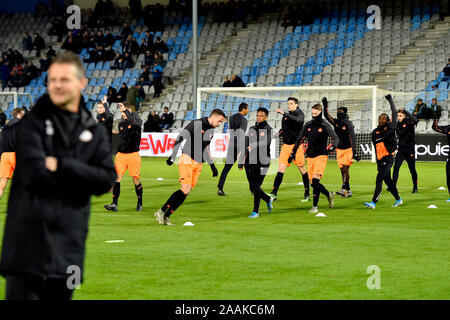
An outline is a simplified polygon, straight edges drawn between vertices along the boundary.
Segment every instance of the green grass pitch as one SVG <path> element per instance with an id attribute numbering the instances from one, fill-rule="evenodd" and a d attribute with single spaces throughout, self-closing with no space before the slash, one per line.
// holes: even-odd
<path id="1" fill-rule="evenodd" d="M 141 175 L 144 188 L 144 213 L 135 213 L 136 198 L 131 179 L 126 175 L 122 183 L 118 213 L 107 212 L 102 206 L 111 201 L 111 194 L 93 198 L 85 267 L 85 281 L 74 295 L 74 299 L 413 299 L 450 299 L 449 264 L 450 232 L 450 204 L 445 201 L 449 196 L 447 191 L 437 190 L 441 186 L 445 186 L 445 163 L 417 163 L 419 178 L 419 194 L 411 194 L 412 187 L 407 164 L 403 165 L 400 173 L 399 190 L 405 204 L 398 208 L 390 208 L 395 199 L 384 188 L 376 210 L 365 209 L 363 201 L 370 201 L 375 183 L 376 165 L 368 162 L 355 163 L 350 170 L 353 197 L 348 199 L 336 198 L 334 209 L 328 209 L 326 197 L 320 197 L 319 210 L 327 215 L 324 219 L 307 213 L 313 203 L 299 203 L 304 187 L 297 185 L 301 178 L 296 168 L 288 168 L 272 213 L 268 214 L 262 202 L 259 219 L 249 219 L 253 202 L 244 173 L 233 166 L 225 186 L 226 197 L 216 196 L 218 178 L 212 178 L 209 166 L 205 165 L 198 184 L 184 203 L 173 215 L 174 227 L 159 226 L 152 215 L 179 186 L 177 166 L 168 167 L 162 158 L 143 158 Z M 335 161 L 329 161 L 323 182 L 329 190 L 337 191 L 341 184 L 339 170 Z M 367 289 L 368 267 L 374 265 L 380 268 L 380 289 Z M 277 167 L 275 160 L 263 186 L 266 191 L 270 192 Z M 4 298 L 5 281 L 0 277 L 0 299 Z M 5 213 L 7 196 L 0 201 L 1 212 Z M 0 236 L 2 236 L 5 216 L 0 214 Z M 194 227 L 182 226 L 187 221 L 194 222 Z M 120 243 L 106 243 L 107 240 L 125 240 Z M 436 205 L 438 209 L 427 209 L 430 204 Z M 161 176 L 165 181 L 156 181 Z"/>

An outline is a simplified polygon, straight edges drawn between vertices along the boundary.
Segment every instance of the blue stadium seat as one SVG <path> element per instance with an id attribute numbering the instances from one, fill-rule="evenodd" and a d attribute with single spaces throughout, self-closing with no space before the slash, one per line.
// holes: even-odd
<path id="1" fill-rule="evenodd" d="M 439 101 L 443 101 L 448 99 L 448 91 L 441 91 L 438 96 L 437 100 Z"/>

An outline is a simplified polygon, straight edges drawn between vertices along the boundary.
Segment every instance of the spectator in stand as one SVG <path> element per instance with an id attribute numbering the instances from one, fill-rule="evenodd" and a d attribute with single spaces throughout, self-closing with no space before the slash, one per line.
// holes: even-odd
<path id="1" fill-rule="evenodd" d="M 107 97 L 107 101 L 111 106 L 111 103 L 116 102 L 117 102 L 117 90 L 111 86 L 108 88 Z"/>
<path id="2" fill-rule="evenodd" d="M 16 65 L 17 64 L 23 64 L 25 61 L 22 55 L 18 50 L 14 50 L 13 53 L 13 57 Z"/>
<path id="3" fill-rule="evenodd" d="M 88 59 L 84 59 L 84 62 L 89 63 L 96 63 L 101 60 L 102 60 L 102 50 L 101 46 L 98 46 L 94 49 L 89 51 L 89 57 Z"/>
<path id="4" fill-rule="evenodd" d="M 131 11 L 132 18 L 138 20 L 142 17 L 142 5 L 141 0 L 130 0 L 129 3 L 129 4 Z"/>
<path id="5" fill-rule="evenodd" d="M 143 71 L 140 76 L 139 79 L 139 83 L 143 85 L 152 85 L 152 82 L 150 80 L 150 71 L 149 71 L 147 66 L 143 66 Z"/>
<path id="6" fill-rule="evenodd" d="M 2 89 L 3 89 L 8 85 L 11 75 L 11 70 L 9 66 L 10 61 L 4 61 L 2 57 L 2 59 L 3 60 L 1 63 L 0 72 L 2 83 Z"/>
<path id="7" fill-rule="evenodd" d="M 95 40 L 94 40 L 96 45 L 98 46 L 99 45 L 103 47 L 105 46 L 105 41 L 103 33 L 100 31 L 99 30 L 95 36 Z"/>
<path id="8" fill-rule="evenodd" d="M 131 48 L 132 42 L 131 44 L 132 37 L 131 33 L 130 35 L 128 35 L 123 44 L 122 49 L 123 53 L 127 52 L 131 52 Z"/>
<path id="9" fill-rule="evenodd" d="M 151 51 L 149 52 L 154 53 L 155 51 L 154 43 L 154 39 L 153 34 L 148 31 L 145 32 L 146 46 L 145 51 Z"/>
<path id="10" fill-rule="evenodd" d="M 139 54 L 144 53 L 145 55 L 145 53 L 148 49 L 149 45 L 148 44 L 148 40 L 147 38 L 143 38 L 140 46 L 139 47 L 139 52 L 138 52 Z"/>
<path id="11" fill-rule="evenodd" d="M 154 63 L 154 56 L 151 52 L 147 50 L 145 53 L 144 60 L 144 64 L 147 66 L 152 66 Z"/>
<path id="12" fill-rule="evenodd" d="M 109 29 L 106 29 L 104 37 L 104 42 L 106 46 L 111 45 L 109 46 L 113 46 L 116 40 L 114 36 Z"/>
<path id="13" fill-rule="evenodd" d="M 443 69 L 444 74 L 438 82 L 432 86 L 433 89 L 437 89 L 440 83 L 444 81 L 446 82 L 450 82 L 450 57 L 447 64 Z M 448 86 L 448 83 L 447 84 Z"/>
<path id="14" fill-rule="evenodd" d="M 129 35 L 124 44 L 123 49 L 123 53 L 127 52 L 131 54 L 137 54 L 139 51 L 139 45 L 136 39 L 131 37 L 133 36 Z"/>
<path id="15" fill-rule="evenodd" d="M 159 52 L 156 52 L 153 56 L 153 64 L 151 65 L 157 64 L 162 66 L 163 64 L 163 60 L 162 55 L 159 54 Z"/>
<path id="16" fill-rule="evenodd" d="M 232 86 L 230 81 L 227 75 L 224 79 L 224 81 L 222 87 L 230 87 Z"/>
<path id="17" fill-rule="evenodd" d="M 169 51 L 167 46 L 163 40 L 158 36 L 157 38 L 156 36 L 156 41 L 154 45 L 155 51 L 166 52 L 168 52 Z"/>
<path id="18" fill-rule="evenodd" d="M 428 129 L 428 125 L 430 124 L 430 120 L 433 119 L 433 113 L 430 107 L 428 107 L 424 102 L 423 104 L 423 100 L 419 98 L 414 110 L 414 114 L 419 120 L 421 119 L 425 120 L 426 124 L 425 129 Z"/>
<path id="19" fill-rule="evenodd" d="M 94 12 L 93 12 L 95 20 L 98 20 L 105 15 L 105 3 L 102 1 L 104 0 L 97 0 L 97 2 L 94 9 Z"/>
<path id="20" fill-rule="evenodd" d="M 38 34 L 40 33 L 36 33 L 34 34 L 33 49 L 36 50 L 36 56 L 39 57 L 40 57 L 40 50 L 43 50 L 45 47 L 45 42 L 43 38 Z"/>
<path id="21" fill-rule="evenodd" d="M 51 45 L 50 45 L 45 53 L 49 58 L 56 57 L 56 53 L 54 49 L 53 49 Z"/>
<path id="22" fill-rule="evenodd" d="M 120 69 L 122 56 L 121 56 L 120 52 L 116 52 L 110 67 L 110 69 L 114 70 L 115 69 Z"/>
<path id="23" fill-rule="evenodd" d="M 22 75 L 24 75 L 24 69 L 21 64 L 16 64 L 11 71 L 10 75 L 11 77 L 11 82 L 13 87 L 20 87 L 20 83 L 24 80 L 22 80 Z"/>
<path id="24" fill-rule="evenodd" d="M 61 42 L 62 40 L 63 35 L 67 32 L 67 28 L 65 23 L 59 18 L 56 18 L 51 24 L 48 34 L 52 36 L 57 36 L 58 38 L 57 37 L 58 42 Z"/>
<path id="25" fill-rule="evenodd" d="M 169 113 L 169 109 L 168 107 L 164 107 L 164 112 L 161 116 L 160 118 L 160 122 L 159 126 L 161 130 L 166 130 L 170 128 L 173 124 L 174 120 L 174 116 L 172 112 Z"/>
<path id="26" fill-rule="evenodd" d="M 136 85 L 130 87 L 127 92 L 126 97 L 126 102 L 130 103 L 131 105 L 135 106 L 135 110 L 133 111 L 138 111 L 140 106 L 140 103 L 141 99 L 139 95 L 139 89 L 137 86 L 137 84 L 134 84 Z"/>
<path id="27" fill-rule="evenodd" d="M 139 83 L 137 83 L 136 86 L 138 89 L 138 97 L 140 101 L 140 107 L 145 100 L 146 96 L 146 95 L 145 91 L 143 87 L 144 86 Z"/>
<path id="28" fill-rule="evenodd" d="M 133 68 L 134 64 L 130 53 L 126 52 L 125 52 L 123 60 L 123 69 Z"/>
<path id="29" fill-rule="evenodd" d="M 153 110 L 152 110 L 150 114 L 149 114 L 146 122 L 144 122 L 144 132 L 160 132 L 161 130 L 159 126 L 160 119 L 158 114 Z"/>
<path id="30" fill-rule="evenodd" d="M 1 108 L 0 109 L 0 128 L 3 128 L 5 126 L 7 118 L 6 117 L 6 116 Z"/>
<path id="31" fill-rule="evenodd" d="M 121 87 L 117 93 L 117 97 L 116 101 L 118 102 L 122 102 L 125 101 L 127 95 L 128 89 L 128 88 L 125 82 L 123 83 L 122 83 Z"/>
<path id="32" fill-rule="evenodd" d="M 430 104 L 431 114 L 433 119 L 437 117 L 441 114 L 442 110 L 442 108 L 441 106 L 437 104 L 437 100 L 438 99 L 434 98 L 432 100 L 431 106 Z"/>
<path id="33" fill-rule="evenodd" d="M 124 23 L 122 29 L 118 38 L 124 41 L 128 36 L 129 35 L 133 33 L 131 27 L 127 25 L 129 24 L 125 22 Z"/>
<path id="34" fill-rule="evenodd" d="M 163 73 L 163 69 L 160 64 L 155 63 L 153 66 L 152 71 L 153 78 L 154 94 L 153 98 L 159 97 L 162 92 L 163 88 L 162 79 Z"/>
<path id="35" fill-rule="evenodd" d="M 234 74 L 232 74 L 231 77 L 231 87 L 244 87 L 246 86 L 242 79 L 238 76 Z"/>
<path id="36" fill-rule="evenodd" d="M 43 58 L 39 60 L 40 64 L 40 72 L 46 72 L 48 69 L 50 65 L 51 59 L 48 58 L 47 54 L 44 54 Z"/>
<path id="37" fill-rule="evenodd" d="M 115 53 L 111 46 L 112 45 L 106 45 L 108 46 L 104 49 L 103 58 L 104 61 L 112 61 L 114 59 L 115 55 Z"/>
<path id="38" fill-rule="evenodd" d="M 71 51 L 78 54 L 80 52 L 79 47 L 71 33 L 66 39 L 61 48 L 66 50 Z"/>
<path id="39" fill-rule="evenodd" d="M 33 41 L 30 35 L 26 32 L 25 32 L 22 39 L 22 50 L 24 51 L 28 50 L 32 50 L 33 48 Z"/>
<path id="40" fill-rule="evenodd" d="M 28 85 L 31 81 L 32 80 L 38 77 L 39 73 L 39 71 L 37 67 L 35 66 L 31 60 L 29 60 L 25 69 L 25 73 L 27 78 L 27 83 Z"/>

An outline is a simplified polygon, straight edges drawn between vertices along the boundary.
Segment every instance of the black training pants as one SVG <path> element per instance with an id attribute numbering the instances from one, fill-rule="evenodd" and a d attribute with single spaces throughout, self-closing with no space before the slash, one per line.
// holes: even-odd
<path id="1" fill-rule="evenodd" d="M 219 179 L 218 187 L 219 189 L 223 189 L 227 176 L 232 167 L 237 160 L 238 151 L 237 148 L 229 148 L 227 152 L 226 162 Z"/>
<path id="2" fill-rule="evenodd" d="M 399 171 L 401 166 L 404 160 L 405 161 L 406 159 L 411 175 L 412 181 L 414 186 L 417 186 L 418 177 L 415 166 L 415 153 L 414 146 L 406 148 L 399 148 L 395 158 L 395 161 L 393 173 L 393 181 L 396 186 L 398 184 L 397 183 L 399 175 Z"/>
<path id="3" fill-rule="evenodd" d="M 259 212 L 260 201 L 261 199 L 267 202 L 271 199 L 262 189 L 261 186 L 268 171 L 268 167 L 264 167 L 260 165 L 246 165 L 245 168 L 248 181 L 249 181 L 250 189 L 254 196 L 254 205 L 253 212 Z"/>
<path id="4" fill-rule="evenodd" d="M 71 300 L 73 293 L 73 289 L 69 289 L 67 285 L 67 279 L 63 278 L 60 279 L 48 278 L 44 280 L 30 275 L 22 275 L 18 276 L 12 275 L 6 275 L 6 300 Z"/>
<path id="5" fill-rule="evenodd" d="M 385 157 L 380 160 L 377 160 L 377 167 L 378 173 L 376 179 L 376 186 L 374 194 L 372 200 L 375 204 L 377 202 L 381 194 L 383 181 L 385 182 L 389 190 L 397 201 L 399 198 L 398 191 L 392 179 L 391 178 L 391 174 L 390 170 L 393 165 L 394 161 L 394 157 L 390 155 Z"/>

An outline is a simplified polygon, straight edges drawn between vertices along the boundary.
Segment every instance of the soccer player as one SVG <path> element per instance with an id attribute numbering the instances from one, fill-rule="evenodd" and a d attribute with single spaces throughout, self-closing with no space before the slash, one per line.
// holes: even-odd
<path id="1" fill-rule="evenodd" d="M 112 132 L 114 117 L 112 113 L 110 112 L 108 104 L 106 100 L 106 96 L 104 96 L 103 100 L 97 103 L 97 123 L 104 126 L 107 132 L 111 142 L 112 144 Z"/>
<path id="2" fill-rule="evenodd" d="M 283 137 L 283 142 L 279 158 L 279 166 L 277 174 L 273 184 L 273 190 L 269 195 L 276 201 L 278 191 L 283 179 L 284 173 L 289 165 L 288 161 L 297 139 L 303 127 L 304 121 L 304 114 L 300 109 L 298 105 L 298 99 L 290 96 L 287 101 L 288 107 L 288 113 L 280 109 L 275 110 L 283 116 L 282 121 L 282 128 L 278 134 Z M 304 187 L 304 196 L 301 202 L 305 202 L 309 201 L 309 181 L 308 174 L 305 167 L 305 160 L 303 148 L 298 148 L 294 163 L 296 164 L 302 176 Z"/>
<path id="3" fill-rule="evenodd" d="M 0 176 L 0 198 L 1 198 L 9 180 L 10 180 L 13 174 L 16 164 L 15 149 L 16 151 L 16 133 L 18 124 L 22 117 L 25 113 L 25 110 L 21 108 L 15 108 L 12 112 L 13 119 L 8 122 L 4 127 L 1 133 L 1 145 Z"/>
<path id="4" fill-rule="evenodd" d="M 172 155 L 165 161 L 169 166 L 173 165 L 179 149 L 183 140 L 185 140 L 178 166 L 180 178 L 181 188 L 173 193 L 162 207 L 162 208 L 154 213 L 155 218 L 159 224 L 171 226 L 174 225 L 169 219 L 171 215 L 184 201 L 191 191 L 196 185 L 205 161 L 210 165 L 214 178 L 219 174 L 210 153 L 209 146 L 214 134 L 214 129 L 220 126 L 226 119 L 224 112 L 219 109 L 214 109 L 209 116 L 191 121 L 182 131 L 178 136 L 175 143 Z"/>
<path id="5" fill-rule="evenodd" d="M 272 137 L 272 128 L 268 125 L 267 120 L 269 112 L 267 109 L 262 107 L 257 110 L 256 120 L 256 124 L 250 128 L 246 138 L 246 145 L 247 147 L 243 161 L 239 161 L 239 169 L 242 170 L 245 162 L 245 169 L 251 192 L 253 193 L 254 199 L 254 204 L 253 211 L 249 217 L 250 218 L 255 218 L 259 217 L 259 208 L 261 199 L 265 201 L 268 208 L 268 212 L 272 212 L 272 205 L 273 199 L 263 191 L 261 187 L 270 165 L 270 145 Z"/>
<path id="6" fill-rule="evenodd" d="M 438 113 L 433 123 L 432 128 L 435 131 L 442 134 L 445 134 L 447 138 L 448 145 L 450 145 L 450 125 L 444 126 L 438 126 L 438 123 L 441 115 L 442 114 Z M 446 172 L 447 188 L 450 195 L 450 153 L 449 153 L 446 166 Z M 450 196 L 448 200 L 445 201 L 450 202 Z"/>
<path id="7" fill-rule="evenodd" d="M 306 152 L 308 167 L 308 175 L 313 191 L 313 205 L 309 213 L 318 213 L 318 205 L 320 193 L 324 194 L 328 199 L 330 209 L 334 206 L 334 201 L 335 193 L 327 190 L 320 182 L 323 177 L 328 158 L 328 154 L 334 151 L 339 143 L 339 139 L 333 129 L 322 117 L 322 105 L 316 104 L 311 108 L 312 120 L 307 122 L 304 126 L 296 142 L 288 161 L 289 163 L 298 156 L 298 149 L 306 140 L 308 144 Z M 332 145 L 328 146 L 328 137 L 330 137 L 333 141 Z"/>
<path id="8" fill-rule="evenodd" d="M 392 115 L 392 122 L 387 114 L 384 113 L 380 115 L 378 120 L 379 126 L 372 131 L 372 142 L 375 146 L 377 161 L 377 167 L 378 173 L 376 179 L 376 186 L 373 197 L 371 202 L 365 202 L 365 206 L 374 210 L 381 194 L 383 180 L 386 184 L 389 190 L 396 200 L 392 207 L 397 207 L 403 204 L 403 202 L 399 195 L 397 188 L 391 178 L 391 174 L 390 170 L 394 162 L 394 155 L 397 148 L 396 130 L 397 124 L 396 110 L 393 104 L 390 103 Z M 393 98 L 388 94 L 385 98 L 389 101 Z"/>
<path id="9" fill-rule="evenodd" d="M 353 196 L 349 183 L 349 169 L 353 162 L 353 159 L 360 162 L 360 157 L 357 153 L 357 146 L 353 123 L 349 119 L 346 107 L 341 107 L 337 109 L 337 118 L 333 118 L 329 113 L 328 108 L 328 102 L 326 97 L 321 99 L 324 107 L 324 115 L 326 119 L 333 127 L 339 139 L 339 143 L 336 152 L 338 165 L 340 169 L 343 183 L 341 189 L 335 193 L 345 198 Z"/>
<path id="10" fill-rule="evenodd" d="M 226 195 L 223 190 L 227 175 L 236 161 L 238 157 L 239 151 L 239 143 L 243 144 L 245 137 L 245 133 L 247 129 L 247 120 L 245 117 L 249 111 L 249 106 L 245 103 L 241 103 L 239 106 L 238 113 L 237 113 L 230 117 L 229 122 L 230 134 L 228 151 L 227 152 L 226 162 L 219 179 L 217 195 L 222 196 Z"/>
<path id="11" fill-rule="evenodd" d="M 397 184 L 400 168 L 404 160 L 406 160 L 411 174 L 413 185 L 412 193 L 418 193 L 418 176 L 415 167 L 415 126 L 418 122 L 417 118 L 405 109 L 402 108 L 397 111 L 397 122 L 396 131 L 398 139 L 398 148 L 395 159 L 393 174 L 393 181 L 396 186 Z M 392 109 L 396 109 L 391 95 L 387 96 Z"/>
<path id="12" fill-rule="evenodd" d="M 117 178 L 113 187 L 113 202 L 104 206 L 108 210 L 118 212 L 118 201 L 120 194 L 120 184 L 123 176 L 127 170 L 132 179 L 135 186 L 135 190 L 137 197 L 137 202 L 136 211 L 143 211 L 142 199 L 143 195 L 143 187 L 141 183 L 140 176 L 141 158 L 139 151 L 141 136 L 141 130 L 142 122 L 137 113 L 132 113 L 133 105 L 127 102 L 117 104 L 122 115 L 122 119 L 118 124 L 120 139 L 117 155 L 116 153 L 115 165 L 117 173 Z"/>

